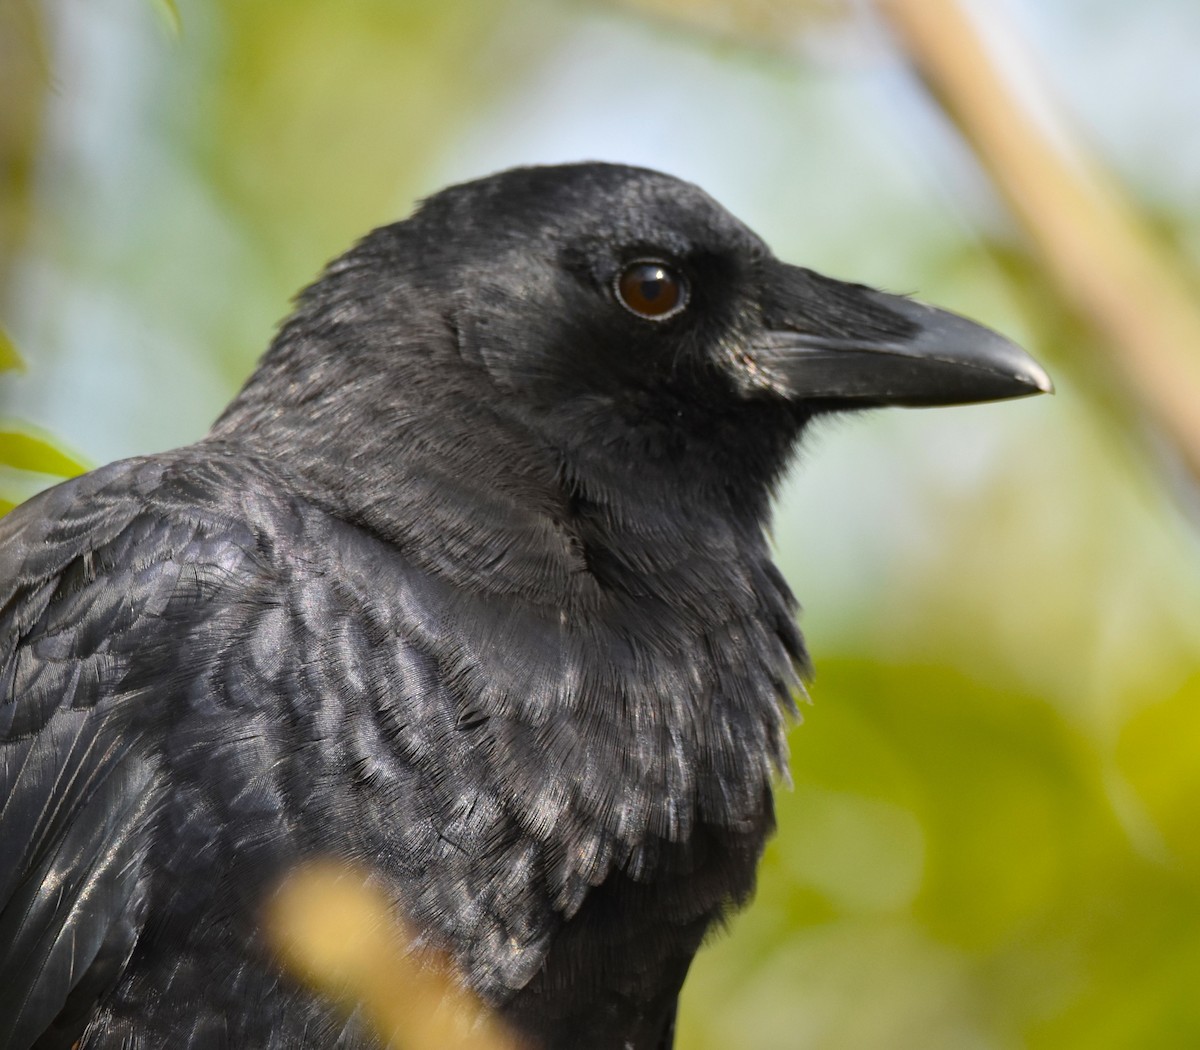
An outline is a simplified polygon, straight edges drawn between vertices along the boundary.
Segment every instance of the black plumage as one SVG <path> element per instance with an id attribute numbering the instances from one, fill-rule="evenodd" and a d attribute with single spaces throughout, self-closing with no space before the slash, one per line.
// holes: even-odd
<path id="1" fill-rule="evenodd" d="M 116 463 L 41 494 L 0 523 L 0 1048 L 375 1047 L 366 1025 L 282 975 L 261 934 L 262 906 L 284 872 L 303 859 L 330 855 L 371 870 L 426 942 L 449 951 L 466 979 L 535 1048 L 669 1047 L 676 996 L 705 931 L 752 894 L 755 866 L 772 825 L 771 777 L 785 766 L 784 721 L 805 655 L 789 590 L 772 563 L 764 534 L 772 489 L 808 421 L 843 407 L 986 400 L 1049 388 L 1043 372 L 1010 343 L 958 317 L 779 263 L 759 239 L 694 187 L 646 170 L 587 164 L 514 170 L 434 195 L 408 220 L 372 232 L 306 291 L 253 376 L 205 439 L 182 450 Z"/>

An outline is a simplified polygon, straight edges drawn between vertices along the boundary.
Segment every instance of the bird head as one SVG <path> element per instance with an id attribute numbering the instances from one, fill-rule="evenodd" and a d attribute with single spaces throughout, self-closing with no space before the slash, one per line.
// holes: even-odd
<path id="1" fill-rule="evenodd" d="M 648 170 L 609 164 L 519 168 L 444 190 L 428 199 L 408 220 L 377 230 L 335 263 L 307 293 L 260 370 L 273 400 L 306 392 L 313 413 L 334 404 L 345 427 L 366 420 L 387 432 L 389 418 L 439 432 L 446 456 L 463 447 L 500 441 L 501 430 L 525 450 L 549 450 L 558 479 L 611 504 L 630 490 L 687 499 L 701 493 L 729 507 L 750 507 L 761 519 L 767 497 L 807 421 L 822 413 L 887 405 L 942 405 L 1016 397 L 1052 389 L 1046 373 L 1016 345 L 978 324 L 907 298 L 828 278 L 777 259 L 761 239 L 694 185 Z M 506 469 L 478 447 L 469 458 L 498 479 Z M 353 440 L 356 450 L 378 443 L 365 432 Z"/>

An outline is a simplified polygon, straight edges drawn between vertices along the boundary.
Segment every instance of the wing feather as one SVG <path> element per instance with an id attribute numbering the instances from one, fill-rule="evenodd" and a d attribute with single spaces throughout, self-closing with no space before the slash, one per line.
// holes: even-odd
<path id="1" fill-rule="evenodd" d="M 207 579 L 246 562 L 245 533 L 216 515 L 185 513 L 153 497 L 164 470 L 161 460 L 147 459 L 115 464 L 44 493 L 0 520 L 0 1049 L 68 1047 L 78 1038 L 97 999 L 109 989 L 137 941 L 144 890 L 142 872 L 162 776 L 152 747 L 144 745 L 145 708 L 157 699 L 128 683 L 134 657 L 155 649 L 157 663 L 168 662 L 189 628 L 188 616 L 170 610 L 181 601 L 195 612 Z"/>

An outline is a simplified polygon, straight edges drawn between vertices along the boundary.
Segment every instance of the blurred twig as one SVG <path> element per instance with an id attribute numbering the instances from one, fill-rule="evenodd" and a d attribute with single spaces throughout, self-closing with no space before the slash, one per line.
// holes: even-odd
<path id="1" fill-rule="evenodd" d="M 918 71 L 961 131 L 1033 239 L 1056 283 L 1102 334 L 1134 400 L 1157 421 L 1198 480 L 1200 470 L 1200 306 L 1177 265 L 1163 254 L 1126 198 L 1076 144 L 1052 138 L 1023 101 L 1038 85 L 1023 82 L 1020 93 L 1002 70 L 958 0 L 879 0 L 879 8 L 898 34 Z M 1052 107 L 1044 91 L 1036 100 L 1044 114 Z M 987 19 L 992 26 L 1001 13 L 990 6 Z M 1017 35 L 1005 26 L 1006 35 L 1015 41 Z"/>
<path id="2" fill-rule="evenodd" d="M 397 919 L 388 897 L 362 873 L 331 861 L 310 864 L 292 873 L 273 897 L 266 917 L 267 934 L 286 966 L 301 979 L 331 997 L 349 1004 L 361 1004 L 367 1017 L 391 1047 L 408 1050 L 517 1050 L 515 1041 L 485 1006 L 461 983 L 450 961 L 439 952 L 413 952 L 414 940 Z"/>

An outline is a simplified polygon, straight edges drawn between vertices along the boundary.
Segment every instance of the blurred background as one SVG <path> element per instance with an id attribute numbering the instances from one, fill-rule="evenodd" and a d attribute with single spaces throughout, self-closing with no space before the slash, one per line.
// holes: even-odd
<path id="1" fill-rule="evenodd" d="M 681 1050 L 851 1048 L 1176 1048 L 1200 1046 L 1200 291 L 1200 13 L 1196 0 L 996 0 L 960 6 L 950 0 L 637 0 L 608 4 L 547 0 L 0 0 L 0 494 L 10 505 L 72 470 L 196 440 L 243 380 L 297 291 L 333 255 L 442 185 L 516 164 L 600 158 L 652 166 L 701 184 L 790 261 L 929 300 L 980 319 L 1024 343 L 1054 374 L 1058 395 L 998 406 L 861 415 L 816 432 L 781 498 L 775 529 L 779 558 L 800 600 L 818 674 L 792 738 L 794 787 L 780 791 L 780 832 L 767 852 L 757 901 L 702 953 L 684 990 L 679 1038 Z"/>

